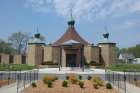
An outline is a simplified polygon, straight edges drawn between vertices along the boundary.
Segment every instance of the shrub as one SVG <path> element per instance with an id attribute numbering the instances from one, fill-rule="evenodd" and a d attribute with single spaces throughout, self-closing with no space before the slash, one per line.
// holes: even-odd
<path id="1" fill-rule="evenodd" d="M 84 82 L 83 81 L 79 81 L 79 84 L 80 88 L 84 88 Z"/>
<path id="2" fill-rule="evenodd" d="M 112 89 L 112 85 L 109 83 L 107 83 L 106 86 L 107 89 Z"/>
<path id="3" fill-rule="evenodd" d="M 82 80 L 82 76 L 80 75 L 78 76 L 79 80 Z"/>
<path id="4" fill-rule="evenodd" d="M 8 77 L 7 80 L 10 80 L 12 78 Z"/>
<path id="5" fill-rule="evenodd" d="M 97 84 L 97 86 L 103 86 L 103 82 L 104 83 L 102 79 L 98 76 L 94 76 L 96 77 L 93 77 L 92 81 L 93 79 L 93 83 Z"/>
<path id="6" fill-rule="evenodd" d="M 47 82 L 49 88 L 53 87 L 52 86 L 52 82 L 53 81 L 49 80 Z"/>
<path id="7" fill-rule="evenodd" d="M 56 76 L 52 75 L 47 75 L 43 77 L 43 82 L 47 84 L 48 81 L 54 81 L 58 79 Z"/>
<path id="8" fill-rule="evenodd" d="M 75 78 L 71 78 L 71 80 L 70 80 L 72 84 L 77 84 L 78 80 Z"/>
<path id="9" fill-rule="evenodd" d="M 91 80 L 92 78 L 89 74 L 87 78 L 89 80 Z"/>
<path id="10" fill-rule="evenodd" d="M 87 62 L 85 62 L 85 65 L 88 69 L 90 66 L 91 65 Z"/>
<path id="11" fill-rule="evenodd" d="M 46 61 L 48 62 L 43 62 L 40 64 L 45 65 L 53 65 L 53 62 L 51 61 Z"/>
<path id="12" fill-rule="evenodd" d="M 62 83 L 63 88 L 64 87 L 68 87 L 68 81 L 64 80 Z"/>
<path id="13" fill-rule="evenodd" d="M 69 81 L 73 84 L 77 84 L 78 80 L 76 76 L 76 74 L 69 74 Z"/>
<path id="14" fill-rule="evenodd" d="M 96 65 L 97 64 L 96 61 L 92 61 L 88 64 L 92 65 Z"/>
<path id="15" fill-rule="evenodd" d="M 98 84 L 97 83 L 93 83 L 94 88 L 97 89 L 98 89 Z"/>
<path id="16" fill-rule="evenodd" d="M 37 87 L 37 86 L 35 82 L 31 82 L 33 83 L 31 84 L 33 88 Z"/>

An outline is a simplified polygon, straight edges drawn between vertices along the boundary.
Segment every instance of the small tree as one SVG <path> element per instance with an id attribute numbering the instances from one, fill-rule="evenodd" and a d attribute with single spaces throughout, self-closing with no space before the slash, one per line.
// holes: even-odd
<path id="1" fill-rule="evenodd" d="M 14 33 L 10 36 L 8 40 L 9 40 L 9 41 L 12 45 L 18 52 L 18 54 L 25 53 L 27 48 L 27 43 L 29 39 L 29 34 L 21 32 L 17 32 L 15 33 Z"/>
<path id="2" fill-rule="evenodd" d="M 64 80 L 62 83 L 63 88 L 64 87 L 68 87 L 68 81 Z"/>
<path id="3" fill-rule="evenodd" d="M 79 81 L 79 84 L 80 88 L 84 88 L 84 82 L 83 81 Z"/>
<path id="4" fill-rule="evenodd" d="M 33 83 L 31 84 L 33 88 L 37 87 L 37 86 L 35 82 L 31 82 Z"/>
<path id="5" fill-rule="evenodd" d="M 52 81 L 50 79 L 47 83 L 49 88 L 53 87 L 52 86 Z"/>
<path id="6" fill-rule="evenodd" d="M 0 53 L 13 54 L 17 53 L 15 52 L 17 51 L 13 48 L 12 48 L 11 44 L 6 42 L 6 41 L 0 39 Z"/>
<path id="7" fill-rule="evenodd" d="M 112 89 L 112 85 L 109 83 L 107 83 L 106 86 L 107 89 Z"/>

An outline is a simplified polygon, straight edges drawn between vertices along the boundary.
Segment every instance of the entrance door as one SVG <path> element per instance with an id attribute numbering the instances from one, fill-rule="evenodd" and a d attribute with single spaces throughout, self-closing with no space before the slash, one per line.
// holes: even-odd
<path id="1" fill-rule="evenodd" d="M 69 67 L 76 67 L 76 54 L 66 54 L 66 66 Z"/>

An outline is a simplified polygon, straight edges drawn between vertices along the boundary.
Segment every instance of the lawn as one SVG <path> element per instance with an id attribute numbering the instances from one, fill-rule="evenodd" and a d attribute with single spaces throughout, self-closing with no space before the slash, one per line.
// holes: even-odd
<path id="1" fill-rule="evenodd" d="M 111 65 L 111 66 L 107 68 L 114 71 L 135 71 L 140 72 L 140 64 L 113 64 L 115 65 Z"/>
<path id="2" fill-rule="evenodd" d="M 36 67 L 34 66 L 30 66 L 26 64 L 8 64 L 10 65 L 6 64 L 2 64 L 4 65 L 0 65 L 0 71 L 13 71 L 26 70 L 30 70 Z"/>

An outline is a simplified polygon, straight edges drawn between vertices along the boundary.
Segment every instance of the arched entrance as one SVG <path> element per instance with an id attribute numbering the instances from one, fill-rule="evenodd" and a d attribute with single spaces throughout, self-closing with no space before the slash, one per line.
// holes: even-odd
<path id="1" fill-rule="evenodd" d="M 83 59 L 84 61 L 83 50 L 83 45 L 80 43 L 68 43 L 70 44 L 61 45 L 61 52 L 62 50 L 61 55 L 61 61 L 60 65 L 63 67 L 83 67 L 84 65 L 83 61 L 84 63 Z"/>

